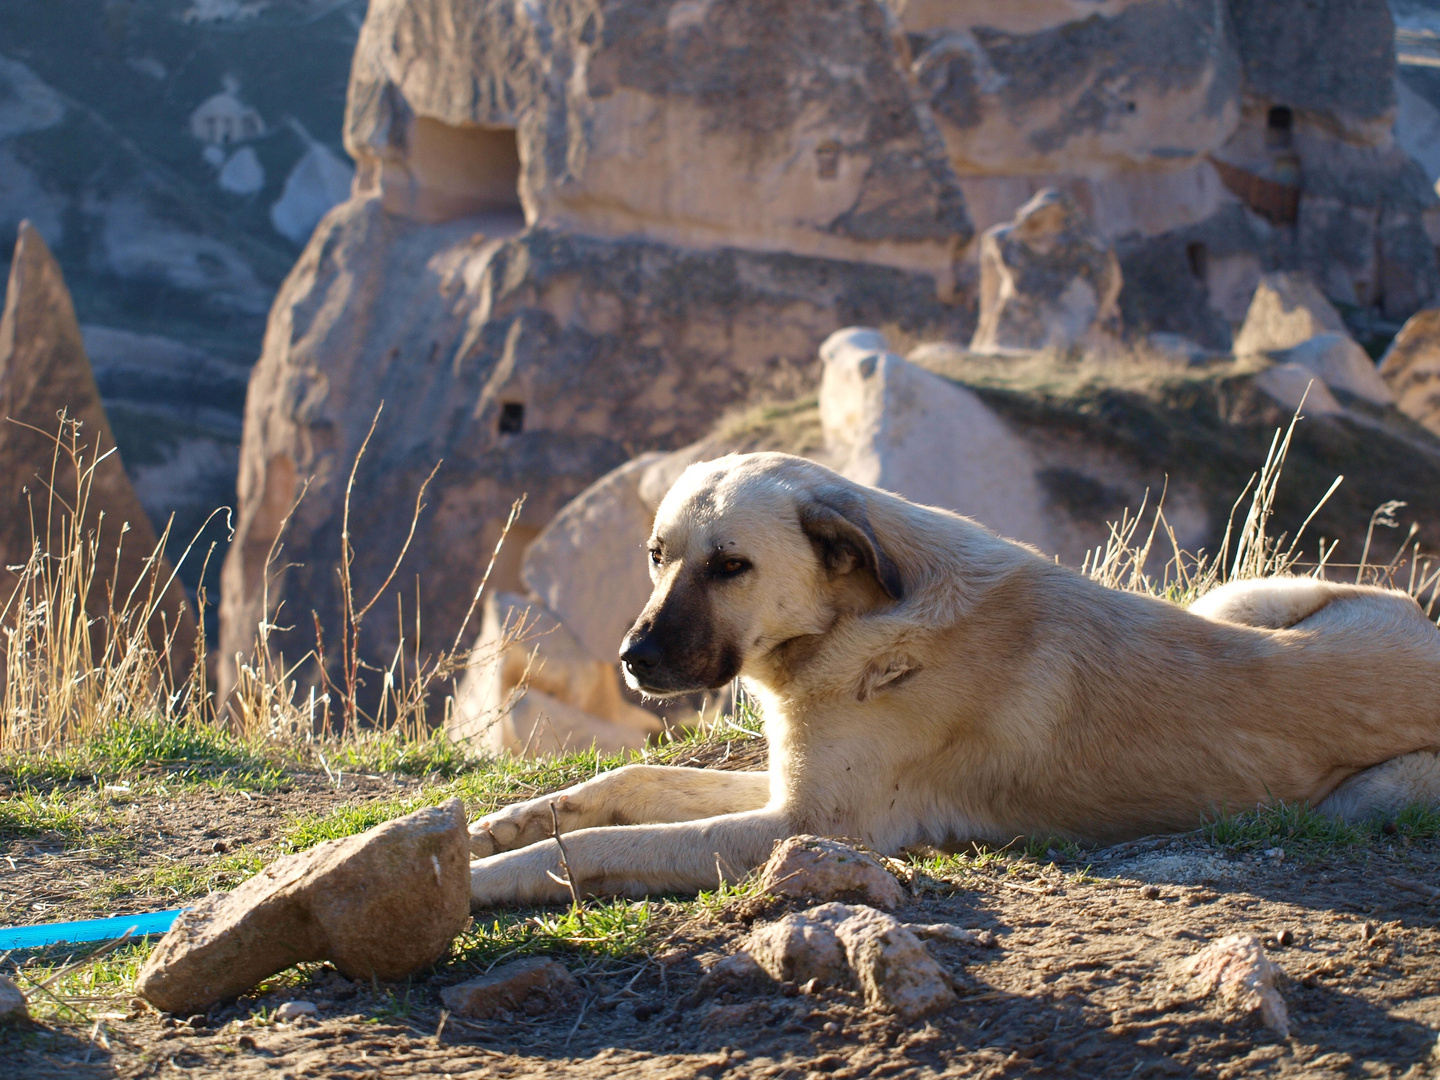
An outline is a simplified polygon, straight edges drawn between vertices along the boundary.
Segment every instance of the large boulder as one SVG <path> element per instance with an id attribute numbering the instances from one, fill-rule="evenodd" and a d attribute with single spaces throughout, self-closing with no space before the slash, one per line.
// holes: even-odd
<path id="1" fill-rule="evenodd" d="M 371 4 L 354 63 L 346 142 L 359 163 L 355 196 L 323 219 L 276 300 L 248 396 L 239 475 L 237 532 L 222 574 L 220 691 L 227 692 L 262 623 L 273 624 L 271 648 L 300 656 L 314 644 L 312 610 L 327 629 L 342 622 L 337 567 L 346 476 L 382 400 L 386 406 L 356 477 L 351 522 L 355 595 L 363 601 L 384 582 L 409 528 L 405 507 L 439 461 L 399 593 L 411 605 L 415 567 L 427 641 L 453 641 L 515 499 L 528 496 L 490 583 L 521 592 L 520 552 L 574 495 L 639 452 L 679 446 L 704 434 L 722 409 L 798 390 L 824 336 L 848 322 L 882 323 L 910 336 L 954 337 L 970 331 L 969 299 L 955 281 L 955 255 L 971 234 L 953 175 L 922 103 L 913 101 L 884 6 L 872 0 L 665 7 L 643 1 L 517 4 L 509 0 L 387 0 Z M 396 619 L 367 623 L 361 650 L 377 663 L 401 646 Z M 283 556 L 265 567 L 288 515 Z"/>
<path id="2" fill-rule="evenodd" d="M 970 347 L 977 352 L 998 353 L 1099 344 L 1106 331 L 1117 328 L 1122 277 L 1116 254 L 1095 232 L 1091 223 L 1071 195 L 1055 189 L 1045 189 L 1019 209 L 1013 222 L 991 228 L 983 236 L 980 253 L 980 316 Z"/>
<path id="3" fill-rule="evenodd" d="M 1399 409 L 1440 436 L 1440 309 L 1431 308 L 1421 311 L 1408 320 L 1393 340 L 1382 359 L 1378 371 L 1393 393 Z"/>
<path id="4" fill-rule="evenodd" d="M 500 591 L 485 597 L 481 631 L 472 650 L 471 666 L 460 683 L 445 729 L 452 740 L 493 752 L 532 756 L 594 747 L 606 752 L 643 747 L 650 736 L 664 729 L 658 717 L 624 699 L 616 660 L 600 660 L 585 648 L 568 626 L 538 600 Z M 604 575 L 608 569 L 603 558 L 583 559 L 578 551 L 576 571 Z"/>
<path id="5" fill-rule="evenodd" d="M 143 604 L 153 605 L 147 628 L 153 646 L 163 649 L 170 640 L 173 674 L 182 675 L 193 655 L 197 628 L 180 584 L 159 552 L 157 534 L 135 494 L 118 454 L 61 270 L 37 230 L 22 221 L 12 261 L 0 329 L 0 556 L 7 568 L 26 564 L 37 543 L 53 545 L 48 554 L 61 557 L 60 545 L 75 543 L 75 527 L 94 539 L 94 582 L 84 600 L 96 631 L 92 638 L 97 646 L 104 640 L 111 597 L 136 597 L 134 615 L 144 619 Z M 77 463 L 68 457 L 72 434 L 81 453 Z M 62 431 L 60 414 L 79 428 Z M 70 507 L 80 510 L 78 522 Z"/>
<path id="6" fill-rule="evenodd" d="M 303 961 L 330 960 L 346 977 L 363 982 L 403 980 L 440 959 L 469 919 L 469 851 L 464 810 L 458 798 L 439 806 L 420 810 L 357 835 L 332 841 L 274 862 L 231 892 L 212 894 L 182 913 L 145 962 L 136 980 L 136 991 L 159 1009 L 188 1015 L 246 991 L 271 974 Z"/>
<path id="7" fill-rule="evenodd" d="M 852 328 L 834 333 L 821 348 L 824 371 L 820 394 L 820 411 L 828 449 L 837 470 L 850 479 L 896 492 L 915 502 L 958 511 L 1007 536 L 1053 551 L 1053 533 L 1042 509 L 1046 501 L 1035 476 L 1040 467 L 1029 447 L 971 391 L 930 373 L 889 351 L 882 334 L 863 328 Z"/>
<path id="8" fill-rule="evenodd" d="M 1293 272 L 1271 272 L 1262 278 L 1255 289 L 1243 324 L 1235 338 L 1233 349 L 1236 355 L 1286 350 L 1323 334 L 1348 334 L 1343 321 L 1333 305 L 1305 274 Z"/>

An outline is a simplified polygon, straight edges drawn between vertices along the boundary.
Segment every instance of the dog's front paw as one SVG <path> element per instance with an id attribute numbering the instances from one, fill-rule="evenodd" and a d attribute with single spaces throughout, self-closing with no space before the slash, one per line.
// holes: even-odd
<path id="1" fill-rule="evenodd" d="M 571 830 L 579 811 L 568 794 L 559 794 L 542 797 L 505 807 L 469 825 L 471 857 L 482 859 L 499 853 L 529 846 L 553 837 L 557 818 L 562 834 Z"/>

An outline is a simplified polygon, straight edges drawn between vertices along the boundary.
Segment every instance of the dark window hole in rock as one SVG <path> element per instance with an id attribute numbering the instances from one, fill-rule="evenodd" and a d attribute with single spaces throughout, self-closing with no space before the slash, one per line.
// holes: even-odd
<path id="1" fill-rule="evenodd" d="M 1197 281 L 1204 282 L 1208 274 L 1208 250 L 1205 244 L 1200 242 L 1192 242 L 1186 245 L 1186 257 L 1191 274 Z"/>
<path id="2" fill-rule="evenodd" d="M 838 170 L 841 148 L 838 142 L 828 139 L 817 146 L 815 152 L 819 179 L 832 180 L 838 178 Z"/>
<path id="3" fill-rule="evenodd" d="M 1292 109 L 1286 106 L 1275 106 L 1270 108 L 1267 115 L 1266 142 L 1268 146 L 1281 148 L 1290 146 L 1292 136 L 1294 117 Z"/>
<path id="4" fill-rule="evenodd" d="M 506 402 L 501 404 L 497 425 L 498 434 L 510 435 L 522 433 L 524 427 L 525 407 L 523 403 L 515 402 Z"/>

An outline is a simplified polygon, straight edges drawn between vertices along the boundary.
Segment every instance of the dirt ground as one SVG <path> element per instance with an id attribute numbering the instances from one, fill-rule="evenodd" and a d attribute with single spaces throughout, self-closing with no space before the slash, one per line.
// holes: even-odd
<path id="1" fill-rule="evenodd" d="M 177 1018 L 130 1006 L 128 993 L 76 1001 L 76 1012 L 0 1035 L 0 1077 L 262 1076 L 267 1077 L 647 1077 L 1210 1076 L 1420 1077 L 1440 1074 L 1440 971 L 1437 902 L 1423 888 L 1440 883 L 1440 842 L 1391 838 L 1304 855 L 1219 848 L 1193 836 L 1069 856 L 960 861 L 919 882 L 919 895 L 897 915 L 909 922 L 947 922 L 994 931 L 996 945 L 930 944 L 952 975 L 962 1000 L 942 1015 L 912 1025 L 867 1012 L 855 993 L 833 989 L 808 996 L 790 985 L 696 1001 L 686 998 L 707 965 L 737 946 L 752 920 L 774 918 L 785 908 L 738 903 L 712 916 L 676 919 L 637 952 L 613 957 L 562 955 L 584 993 L 574 1008 L 502 1022 L 461 1020 L 441 1013 L 438 990 L 475 974 L 474 963 L 445 963 L 406 986 L 360 986 L 321 967 L 266 994 L 217 1007 L 204 1017 Z M 202 875 L 240 847 L 263 850 L 292 820 L 339 806 L 413 793 L 416 781 L 349 775 L 339 790 L 323 775 L 297 773 L 283 789 L 261 794 L 193 789 L 137 797 L 116 793 L 105 826 L 84 837 L 28 836 L 0 842 L 0 923 L 40 922 L 176 906 L 183 902 L 154 884 L 156 867 L 179 866 Z M 1177 966 L 1207 941 L 1229 933 L 1254 933 L 1284 970 L 1292 1034 L 1284 1040 L 1195 996 Z M 279 1003 L 293 998 L 317 1003 L 320 1017 L 285 1024 L 267 1018 Z M 117 881 L 152 881 L 128 892 Z"/>

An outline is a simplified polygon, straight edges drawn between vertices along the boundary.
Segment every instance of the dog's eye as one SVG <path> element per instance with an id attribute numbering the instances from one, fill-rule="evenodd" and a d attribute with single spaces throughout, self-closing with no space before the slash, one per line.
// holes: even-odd
<path id="1" fill-rule="evenodd" d="M 742 558 L 732 557 L 720 561 L 716 567 L 716 573 L 722 577 L 730 577 L 738 575 L 749 568 L 751 564 Z"/>
<path id="2" fill-rule="evenodd" d="M 658 567 L 663 563 L 663 554 L 660 549 L 654 548 L 649 551 L 649 557 L 652 564 Z"/>

